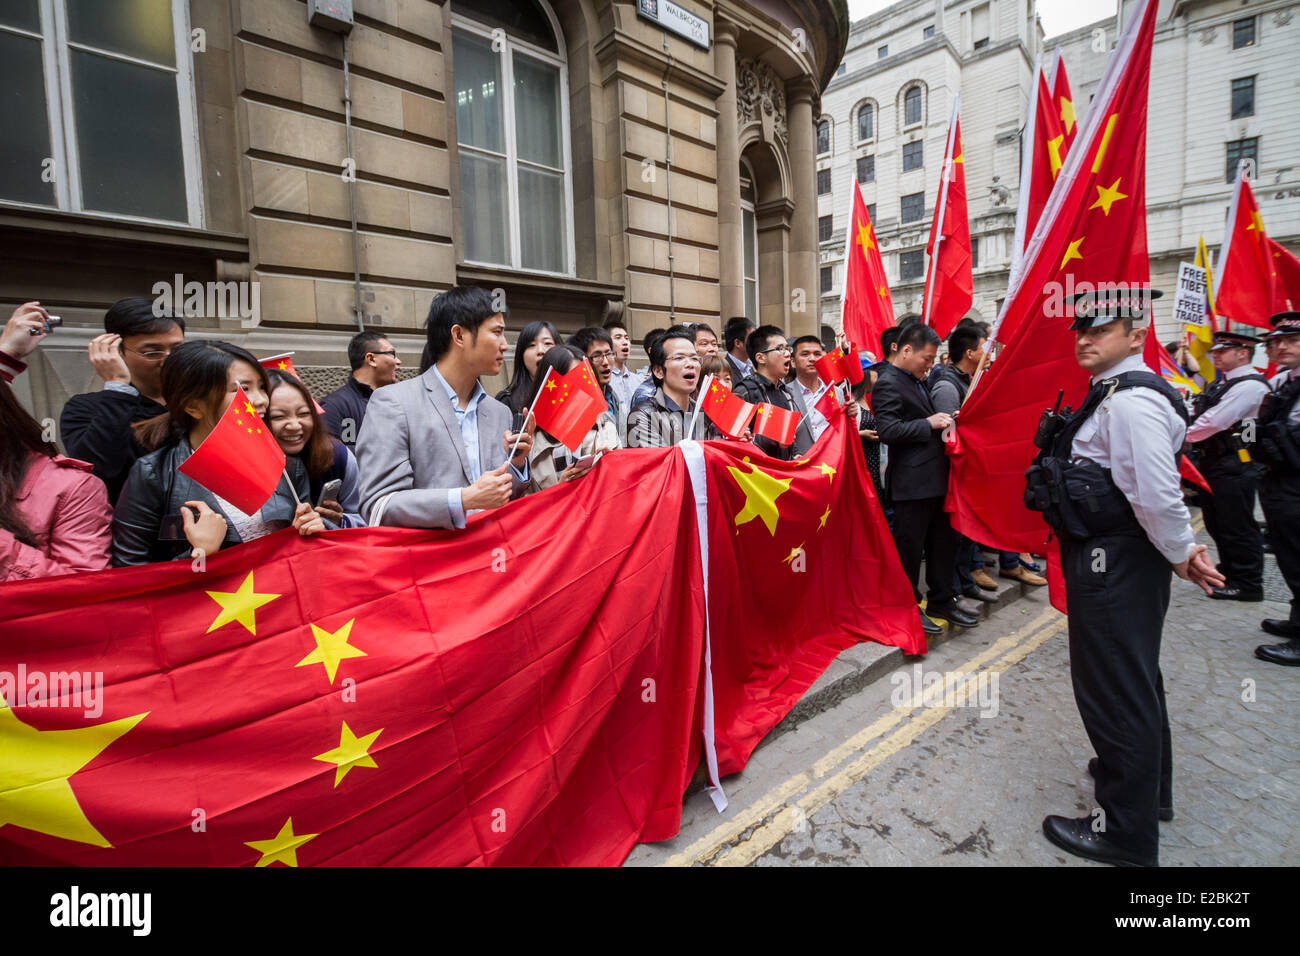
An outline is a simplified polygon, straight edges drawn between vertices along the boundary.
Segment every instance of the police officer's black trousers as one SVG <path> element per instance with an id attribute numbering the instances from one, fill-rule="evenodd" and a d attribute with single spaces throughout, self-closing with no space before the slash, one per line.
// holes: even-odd
<path id="1" fill-rule="evenodd" d="M 1158 851 L 1158 807 L 1172 805 L 1172 750 L 1162 677 L 1158 665 L 1162 629 L 1169 601 L 1172 572 L 1169 564 L 1144 535 L 1105 535 L 1082 540 L 1061 540 L 1062 565 L 1067 589 L 1071 676 L 1078 709 L 1099 761 L 1094 787 L 1108 838 L 1138 855 L 1155 855 Z"/>
<path id="2" fill-rule="evenodd" d="M 1259 489 L 1259 497 L 1266 519 L 1270 544 L 1283 577 L 1291 593 L 1290 622 L 1300 626 L 1300 471 L 1280 474 L 1271 473 L 1262 480 Z"/>
<path id="3" fill-rule="evenodd" d="M 1207 472 L 1206 477 L 1213 493 L 1199 495 L 1207 530 L 1215 542 L 1219 556 L 1219 568 L 1226 578 L 1227 586 L 1258 593 L 1262 588 L 1263 560 L 1263 537 L 1254 518 L 1255 498 L 1259 480 L 1257 467 L 1249 467 L 1243 473 L 1232 475 Z"/>

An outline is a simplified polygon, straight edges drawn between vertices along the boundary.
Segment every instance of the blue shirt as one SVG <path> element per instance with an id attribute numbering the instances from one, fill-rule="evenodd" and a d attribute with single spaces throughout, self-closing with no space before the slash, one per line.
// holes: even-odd
<path id="1" fill-rule="evenodd" d="M 476 380 L 473 392 L 464 409 L 460 408 L 458 395 L 434 365 L 431 370 L 444 389 L 457 419 L 458 428 L 465 446 L 470 483 L 482 476 L 477 415 L 478 404 L 487 397 L 481 383 Z M 465 528 L 466 518 L 462 500 L 463 488 L 448 489 L 448 508 L 455 528 Z M 511 463 L 510 467 L 523 483 L 528 481 L 528 469 L 526 464 L 522 472 Z"/>

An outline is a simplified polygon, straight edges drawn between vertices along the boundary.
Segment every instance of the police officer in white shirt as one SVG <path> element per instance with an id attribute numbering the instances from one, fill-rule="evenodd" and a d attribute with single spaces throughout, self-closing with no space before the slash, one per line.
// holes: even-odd
<path id="1" fill-rule="evenodd" d="M 1219 557 L 1218 569 L 1226 577 L 1226 586 L 1213 589 L 1213 598 L 1246 601 L 1263 601 L 1263 538 L 1254 516 L 1256 492 L 1262 469 L 1251 456 L 1259 406 L 1269 391 L 1268 380 L 1253 369 L 1254 347 L 1261 339 L 1249 334 L 1225 331 L 1215 333 L 1211 357 L 1220 374 L 1193 402 L 1193 421 L 1186 434 L 1197 455 L 1197 466 L 1209 484 L 1212 494 L 1200 496 L 1206 529 L 1216 543 Z"/>
<path id="2" fill-rule="evenodd" d="M 1266 336 L 1270 359 L 1281 366 L 1259 411 L 1255 456 L 1268 469 L 1259 487 L 1259 497 L 1266 519 L 1270 543 L 1280 571 L 1292 594 L 1288 620 L 1263 620 L 1260 627 L 1267 633 L 1286 639 L 1288 643 L 1256 647 L 1255 656 L 1268 662 L 1290 666 L 1300 666 L 1300 310 L 1275 314 L 1269 320 L 1274 329 Z"/>
<path id="3" fill-rule="evenodd" d="M 1180 488 L 1177 462 L 1186 432 L 1186 411 L 1176 390 L 1144 365 L 1143 352 L 1151 290 L 1128 286 L 1117 291 L 1079 295 L 1073 307 L 1077 362 L 1091 374 L 1091 390 L 1077 413 L 1053 425 L 1040 447 L 1045 449 L 1027 475 L 1027 504 L 1038 482 L 1057 492 L 1045 515 L 1059 537 L 1068 604 L 1071 677 L 1082 721 L 1098 757 L 1090 763 L 1100 810 L 1078 819 L 1050 815 L 1042 822 L 1046 838 L 1064 850 L 1086 858 L 1123 865 L 1158 864 L 1158 819 L 1172 819 L 1170 734 L 1159 660 L 1161 633 L 1170 595 L 1171 571 L 1209 591 L 1225 582 L 1194 537 Z"/>

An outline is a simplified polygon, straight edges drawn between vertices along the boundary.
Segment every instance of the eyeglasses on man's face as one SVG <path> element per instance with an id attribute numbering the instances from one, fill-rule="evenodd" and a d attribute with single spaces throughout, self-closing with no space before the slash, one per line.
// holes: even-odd
<path id="1" fill-rule="evenodd" d="M 590 353 L 588 357 L 593 363 L 609 362 L 613 360 L 614 354 L 611 350 L 604 350 Z"/>
<path id="2" fill-rule="evenodd" d="M 379 356 L 390 356 L 395 358 L 397 356 L 397 352 L 394 350 L 389 350 L 385 351 L 378 351 L 367 353 L 367 354 Z"/>
<path id="3" fill-rule="evenodd" d="M 765 349 L 759 350 L 759 354 L 774 352 L 779 352 L 785 354 L 790 354 L 792 351 L 791 347 L 787 344 L 783 345 L 773 346 Z"/>
<path id="4" fill-rule="evenodd" d="M 171 350 L 152 350 L 142 352 L 122 345 L 123 350 L 131 352 L 148 362 L 155 364 L 162 363 L 169 355 Z"/>

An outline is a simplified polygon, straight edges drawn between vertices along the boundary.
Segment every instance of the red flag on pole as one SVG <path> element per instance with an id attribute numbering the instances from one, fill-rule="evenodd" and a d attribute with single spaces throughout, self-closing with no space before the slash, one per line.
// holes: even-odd
<path id="1" fill-rule="evenodd" d="M 763 402 L 758 407 L 758 414 L 754 430 L 755 434 L 771 439 L 781 445 L 789 445 L 793 443 L 800 416 L 799 412 L 780 408 Z"/>
<path id="2" fill-rule="evenodd" d="M 756 406 L 741 399 L 716 380 L 712 379 L 706 394 L 701 401 L 701 411 L 724 433 L 735 440 L 742 436 L 755 412 Z"/>
<path id="3" fill-rule="evenodd" d="M 840 407 L 834 386 L 828 386 L 823 390 L 821 395 L 814 404 L 814 408 L 829 422 L 835 410 Z"/>
<path id="4" fill-rule="evenodd" d="M 1136 9 L 1110 59 L 1093 102 L 1028 250 L 1020 278 L 1009 290 L 1001 319 L 1010 332 L 1001 354 L 973 384 L 956 431 L 959 447 L 952 449 L 948 504 L 956 528 L 965 535 L 1004 550 L 1041 551 L 1049 533 L 1041 514 L 1023 507 L 1024 474 L 1037 451 L 1032 441 L 1041 411 L 1053 405 L 1061 388 L 1065 389 L 1065 403 L 1077 406 L 1087 388 L 1088 374 L 1076 363 L 1067 302 L 1070 294 L 1094 289 L 1099 282 L 1146 284 L 1149 279 L 1145 219 L 1145 168 L 1147 95 L 1157 2 L 1145 0 Z"/>
<path id="5" fill-rule="evenodd" d="M 866 343 L 869 348 L 877 348 L 882 332 L 895 325 L 894 311 L 881 255 L 870 218 L 855 178 L 853 185 L 852 209 L 846 243 L 846 267 L 842 307 L 842 332 L 851 342 Z"/>
<path id="6" fill-rule="evenodd" d="M 553 368 L 548 368 L 532 410 L 538 426 L 548 433 L 572 452 L 576 452 L 583 439 L 607 407 L 602 398 L 594 397 L 584 378 L 590 379 L 585 363 L 574 365 L 565 375 L 556 375 Z"/>
<path id="7" fill-rule="evenodd" d="M 1275 249 L 1266 235 L 1259 208 L 1246 175 L 1244 162 L 1239 168 L 1228 215 L 1225 237 L 1218 259 L 1219 271 L 1214 283 L 1215 311 L 1220 317 L 1267 329 L 1269 316 L 1287 309 L 1288 296 L 1280 279 Z"/>
<path id="8" fill-rule="evenodd" d="M 259 364 L 268 371 L 281 371 L 293 376 L 301 382 L 302 378 L 294 366 L 291 357 L 293 352 L 286 352 L 278 355 L 260 359 Z M 325 410 L 313 397 L 312 402 L 318 415 L 325 415 Z"/>
<path id="9" fill-rule="evenodd" d="M 924 320 L 942 338 L 946 338 L 956 324 L 970 308 L 973 298 L 972 258 L 959 115 L 960 93 L 954 99 L 939 193 L 927 246 L 929 261 L 924 299 Z"/>
<path id="10" fill-rule="evenodd" d="M 1279 243 L 1269 238 L 1266 243 L 1272 254 L 1274 267 L 1280 288 L 1280 293 L 1286 304 L 1277 311 L 1288 311 L 1300 309 L 1300 260 Z"/>
<path id="11" fill-rule="evenodd" d="M 241 388 L 230 403 L 215 427 L 186 460 L 178 466 L 178 470 L 246 514 L 256 514 L 271 496 L 279 482 L 285 467 L 285 456 L 267 426 L 257 414 Z"/>
<path id="12" fill-rule="evenodd" d="M 1035 71 L 1023 139 L 1016 231 L 1012 249 L 1011 284 L 1015 284 L 1023 265 L 1024 252 L 1037 227 L 1068 153 L 1077 127 L 1067 134 L 1062 122 L 1062 107 L 1057 105 L 1052 90 L 1053 81 L 1042 68 L 1039 58 L 1035 64 Z M 1055 73 L 1060 77 L 1068 97 L 1068 80 L 1064 80 L 1064 68 L 1058 59 Z M 1073 126 L 1074 116 L 1072 103 L 1066 114 Z"/>
<path id="13" fill-rule="evenodd" d="M 1050 79 L 1052 93 L 1051 100 L 1063 139 L 1060 150 L 1062 164 L 1076 137 L 1078 129 L 1072 93 L 1064 62 L 1062 49 L 1058 45 L 1053 52 L 1054 63 Z"/>
<path id="14" fill-rule="evenodd" d="M 857 384 L 863 380 L 864 374 L 856 347 L 850 342 L 846 349 L 836 348 L 826 354 L 815 363 L 819 378 L 828 384 L 847 381 L 851 384 Z"/>

